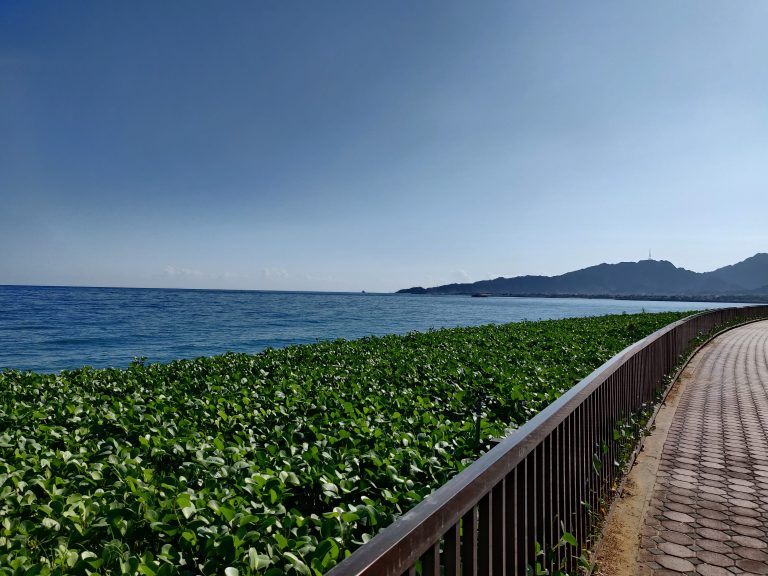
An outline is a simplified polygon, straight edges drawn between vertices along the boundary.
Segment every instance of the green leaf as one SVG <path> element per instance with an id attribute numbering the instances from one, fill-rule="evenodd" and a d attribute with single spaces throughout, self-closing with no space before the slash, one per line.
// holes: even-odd
<path id="1" fill-rule="evenodd" d="M 232 521 L 236 513 L 232 508 L 225 506 L 220 506 L 218 510 L 219 514 L 228 522 Z"/>
<path id="2" fill-rule="evenodd" d="M 58 531 L 61 529 L 60 523 L 52 518 L 44 518 L 41 523 L 43 527 Z"/>
<path id="3" fill-rule="evenodd" d="M 276 532 L 273 536 L 278 545 L 278 546 L 281 550 L 287 547 L 288 545 L 288 540 L 282 535 Z"/>
<path id="4" fill-rule="evenodd" d="M 77 551 L 73 550 L 68 550 L 66 553 L 66 563 L 70 568 L 75 566 L 78 561 L 78 555 Z"/>
<path id="5" fill-rule="evenodd" d="M 282 555 L 290 561 L 291 565 L 295 570 L 301 574 L 311 575 L 311 572 L 308 566 L 301 560 L 297 556 L 290 552 L 286 552 Z"/>
<path id="6" fill-rule="evenodd" d="M 575 537 L 572 533 L 568 532 L 564 532 L 562 535 L 561 539 L 566 543 L 571 546 L 576 547 L 577 545 L 577 541 Z"/>
<path id="7" fill-rule="evenodd" d="M 268 567 L 271 563 L 271 559 L 267 556 L 262 554 L 258 554 L 255 548 L 251 547 L 248 552 L 249 562 L 249 567 L 253 570 L 259 570 Z"/>
<path id="8" fill-rule="evenodd" d="M 180 508 L 189 507 L 191 503 L 190 495 L 185 492 L 177 495 L 176 498 L 176 503 Z"/>

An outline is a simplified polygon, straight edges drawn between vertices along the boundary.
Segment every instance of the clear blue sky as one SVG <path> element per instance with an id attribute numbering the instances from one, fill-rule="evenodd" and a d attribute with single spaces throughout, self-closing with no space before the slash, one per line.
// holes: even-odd
<path id="1" fill-rule="evenodd" d="M 557 274 L 593 264 L 655 257 L 698 271 L 710 270 L 768 249 L 768 1 L 583 2 L 523 1 L 142 2 L 0 1 L 0 283 L 375 291 L 524 274 Z"/>

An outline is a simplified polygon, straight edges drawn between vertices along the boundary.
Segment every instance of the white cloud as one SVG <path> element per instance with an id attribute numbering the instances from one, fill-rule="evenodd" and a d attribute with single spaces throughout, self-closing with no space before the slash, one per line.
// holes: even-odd
<path id="1" fill-rule="evenodd" d="M 202 278 L 207 276 L 200 271 L 193 269 L 185 268 L 181 268 L 169 265 L 164 268 L 164 276 L 172 278 Z"/>
<path id="2" fill-rule="evenodd" d="M 264 268 L 261 272 L 262 277 L 266 280 L 272 281 L 273 280 L 281 280 L 288 279 L 290 275 L 285 268 Z"/>
<path id="3" fill-rule="evenodd" d="M 186 268 L 169 265 L 164 268 L 163 272 L 160 276 L 168 278 L 220 280 L 240 280 L 250 278 L 247 274 L 226 271 L 221 273 L 209 273 L 196 269 Z"/>
<path id="4" fill-rule="evenodd" d="M 455 271 L 452 275 L 452 279 L 457 282 L 462 283 L 469 283 L 473 282 L 472 278 L 464 269 L 460 269 Z"/>
<path id="5" fill-rule="evenodd" d="M 250 275 L 246 274 L 237 273 L 229 271 L 225 271 L 224 273 L 220 274 L 214 276 L 214 278 L 222 280 L 243 279 L 248 279 Z"/>

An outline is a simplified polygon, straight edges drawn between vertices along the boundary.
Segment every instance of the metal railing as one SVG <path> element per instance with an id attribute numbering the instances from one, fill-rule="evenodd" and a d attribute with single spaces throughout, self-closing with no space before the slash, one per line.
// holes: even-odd
<path id="1" fill-rule="evenodd" d="M 768 316 L 768 306 L 750 306 L 715 310 L 698 314 L 671 324 L 620 352 L 509 436 L 330 571 L 326 576 L 417 576 L 494 576 L 524 574 L 539 562 L 543 567 L 572 569 L 597 523 L 599 507 L 606 501 L 621 472 L 614 464 L 621 446 L 613 434 L 618 424 L 655 399 L 681 356 L 698 337 L 721 325 Z M 566 532 L 571 543 L 558 545 Z"/>

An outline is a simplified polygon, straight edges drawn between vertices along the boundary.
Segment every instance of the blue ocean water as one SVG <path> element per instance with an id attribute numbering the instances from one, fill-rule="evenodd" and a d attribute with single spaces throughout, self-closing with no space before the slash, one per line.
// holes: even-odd
<path id="1" fill-rule="evenodd" d="M 264 349 L 340 338 L 351 339 L 365 336 L 428 330 L 435 328 L 644 311 L 689 310 L 729 306 L 725 304 L 583 299 L 527 298 L 474 298 L 463 296 L 194 290 L 16 286 L 0 286 L 0 367 L 49 372 L 82 367 L 126 367 L 136 356 L 163 363 L 174 359 L 213 355 L 229 351 L 255 353 Z"/>

